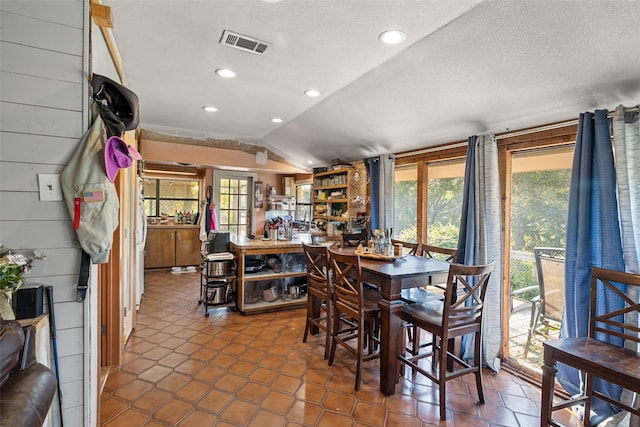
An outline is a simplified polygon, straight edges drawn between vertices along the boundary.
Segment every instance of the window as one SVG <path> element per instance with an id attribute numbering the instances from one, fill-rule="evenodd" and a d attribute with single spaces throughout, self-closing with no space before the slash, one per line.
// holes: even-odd
<path id="1" fill-rule="evenodd" d="M 147 217 L 169 216 L 173 216 L 178 212 L 190 212 L 192 216 L 199 212 L 199 186 L 200 184 L 198 180 L 162 179 L 145 178 L 144 183 L 144 198 L 145 213 Z"/>
<path id="2" fill-rule="evenodd" d="M 310 221 L 312 217 L 312 184 L 300 184 L 296 186 L 296 205 L 295 220 L 302 221 Z"/>
<path id="3" fill-rule="evenodd" d="M 417 164 L 395 168 L 394 187 L 395 196 L 394 205 L 394 237 L 400 240 L 411 242 L 417 242 Z"/>
<path id="4" fill-rule="evenodd" d="M 250 178 L 246 176 L 226 175 L 222 175 L 217 178 L 217 182 L 219 191 L 219 207 L 218 229 L 240 236 L 247 236 L 250 232 L 249 226 L 250 202 L 253 198 L 253 193 L 249 191 Z"/>
<path id="5" fill-rule="evenodd" d="M 427 243 L 437 246 L 452 248 L 457 248 L 462 206 L 464 182 L 465 158 L 456 160 L 442 161 L 429 163 L 427 167 L 429 180 L 428 185 L 427 210 Z"/>

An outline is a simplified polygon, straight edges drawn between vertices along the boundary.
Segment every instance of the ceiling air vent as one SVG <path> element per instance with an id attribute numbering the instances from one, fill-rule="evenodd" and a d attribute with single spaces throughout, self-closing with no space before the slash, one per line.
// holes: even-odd
<path id="1" fill-rule="evenodd" d="M 222 35 L 220 42 L 221 44 L 236 48 L 241 50 L 258 54 L 264 55 L 269 45 L 268 43 L 249 37 L 225 30 Z"/>

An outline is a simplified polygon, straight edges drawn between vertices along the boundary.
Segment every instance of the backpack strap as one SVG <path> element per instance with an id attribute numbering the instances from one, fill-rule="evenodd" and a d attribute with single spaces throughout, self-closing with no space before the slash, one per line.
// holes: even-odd
<path id="1" fill-rule="evenodd" d="M 88 287 L 90 268 L 90 255 L 83 250 L 82 249 L 82 254 L 78 285 L 77 286 L 77 302 L 81 304 L 85 300 Z"/>

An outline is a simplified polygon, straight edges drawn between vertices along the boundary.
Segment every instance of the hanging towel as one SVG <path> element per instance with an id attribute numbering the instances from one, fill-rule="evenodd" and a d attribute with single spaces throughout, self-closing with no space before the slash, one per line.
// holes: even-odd
<path id="1" fill-rule="evenodd" d="M 215 210 L 215 203 L 212 202 L 210 205 L 210 230 L 217 230 L 217 220 Z"/>

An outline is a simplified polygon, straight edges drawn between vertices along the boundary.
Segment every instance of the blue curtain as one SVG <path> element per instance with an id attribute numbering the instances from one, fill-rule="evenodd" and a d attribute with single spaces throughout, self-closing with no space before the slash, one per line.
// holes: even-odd
<path id="1" fill-rule="evenodd" d="M 364 160 L 364 164 L 370 180 L 370 229 L 380 229 L 380 196 L 379 198 L 381 181 L 379 162 L 379 157 L 372 157 Z"/>
<path id="2" fill-rule="evenodd" d="M 595 114 L 588 112 L 580 115 L 573 164 L 569 198 L 565 266 L 565 310 L 561 330 L 561 337 L 584 337 L 588 335 L 590 294 L 591 266 L 595 266 L 615 270 L 624 271 L 623 256 L 616 193 L 616 179 L 609 121 L 607 110 L 596 110 Z M 575 395 L 581 392 L 583 383 L 578 371 L 565 365 L 559 365 L 557 378 L 570 395 Z M 596 399 L 593 403 L 593 424 L 616 412 L 616 408 Z M 616 399 L 620 396 L 621 388 L 597 379 L 594 383 L 594 388 Z M 619 299 L 611 298 L 606 297 L 598 299 L 597 313 L 623 307 Z M 623 345 L 619 339 L 611 343 Z"/>
<path id="3" fill-rule="evenodd" d="M 495 266 L 487 288 L 483 318 L 482 357 L 485 364 L 494 371 L 498 371 L 500 367 L 499 353 L 502 341 L 501 311 L 502 305 L 502 282 L 501 278 L 502 264 L 502 247 L 501 204 L 499 183 L 497 143 L 493 135 L 471 136 L 468 141 L 463 197 L 463 204 L 456 262 L 464 264 L 484 264 L 495 260 Z M 469 360 L 473 357 L 473 340 L 464 337 L 462 343 L 462 357 Z"/>

